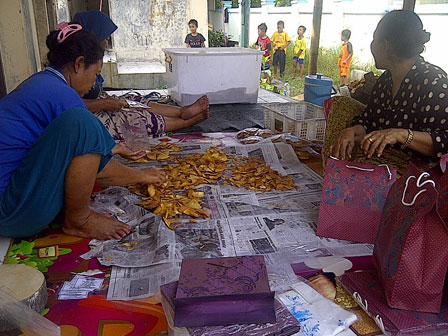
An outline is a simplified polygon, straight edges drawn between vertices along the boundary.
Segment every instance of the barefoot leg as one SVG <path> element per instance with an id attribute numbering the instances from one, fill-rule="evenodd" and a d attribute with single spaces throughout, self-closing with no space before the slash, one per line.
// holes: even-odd
<path id="1" fill-rule="evenodd" d="M 73 158 L 66 172 L 65 181 L 65 215 L 63 229 L 64 233 L 88 238 L 105 239 L 119 239 L 129 234 L 130 230 L 129 226 L 114 219 L 94 212 L 89 207 L 89 202 L 92 189 L 95 182 L 100 161 L 100 154 L 84 154 L 86 155 L 77 156 Z"/>
<path id="2" fill-rule="evenodd" d="M 168 117 L 177 118 L 181 117 L 181 116 L 183 109 L 182 107 L 175 106 L 163 104 L 161 104 L 153 102 L 148 102 L 147 105 L 151 107 L 151 112 L 159 114 Z"/>
<path id="3" fill-rule="evenodd" d="M 188 106 L 186 106 L 182 108 L 182 112 L 180 116 L 182 119 L 187 120 L 192 118 L 199 114 L 203 114 L 207 119 L 209 116 L 209 102 L 208 98 L 205 94 L 204 96 L 200 97 L 196 102 Z"/>
<path id="4" fill-rule="evenodd" d="M 208 118 L 208 116 L 202 113 L 191 118 L 186 120 L 179 118 L 165 118 L 166 124 L 166 131 L 173 131 L 192 126 Z"/>

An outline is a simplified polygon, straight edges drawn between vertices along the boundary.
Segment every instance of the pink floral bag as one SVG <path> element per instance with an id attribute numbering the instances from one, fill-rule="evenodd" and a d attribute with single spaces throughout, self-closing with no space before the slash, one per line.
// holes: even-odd
<path id="1" fill-rule="evenodd" d="M 374 262 L 379 274 L 385 293 L 387 301 L 390 307 L 423 312 L 436 313 L 440 312 L 445 278 L 448 268 L 448 228 L 445 221 L 447 212 L 447 174 L 442 174 L 439 167 L 429 172 L 421 173 L 417 167 L 411 163 L 407 173 L 400 178 L 391 188 L 387 199 L 374 250 Z"/>
<path id="2" fill-rule="evenodd" d="M 374 243 L 380 222 L 384 204 L 389 190 L 396 179 L 396 170 L 385 165 L 378 166 L 345 161 L 330 157 L 326 166 L 320 206 L 317 234 L 321 236 L 366 243 Z"/>

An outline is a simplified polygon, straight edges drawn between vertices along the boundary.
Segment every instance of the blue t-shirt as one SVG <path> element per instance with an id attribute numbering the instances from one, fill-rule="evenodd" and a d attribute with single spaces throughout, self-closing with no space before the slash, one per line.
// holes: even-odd
<path id="1" fill-rule="evenodd" d="M 0 194 L 4 192 L 9 182 L 11 176 L 20 164 L 22 159 L 26 156 L 30 148 L 37 140 L 48 125 L 62 112 L 73 107 L 87 108 L 78 93 L 69 86 L 58 70 L 53 72 L 46 70 L 35 74 L 23 82 L 13 91 L 0 100 Z"/>

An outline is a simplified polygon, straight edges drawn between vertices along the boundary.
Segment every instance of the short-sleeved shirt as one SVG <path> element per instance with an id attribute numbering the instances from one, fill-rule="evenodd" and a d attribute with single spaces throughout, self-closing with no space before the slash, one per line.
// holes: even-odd
<path id="1" fill-rule="evenodd" d="M 346 64 L 341 63 L 348 58 L 349 54 L 353 53 L 353 47 L 351 43 L 352 42 L 348 42 L 344 44 L 343 44 L 340 49 L 340 53 L 338 61 L 338 66 L 341 67 L 346 67 L 350 68 L 352 60 L 353 57 L 352 57 L 348 60 Z"/>
<path id="2" fill-rule="evenodd" d="M 187 35 L 185 39 L 185 43 L 190 45 L 191 48 L 201 48 L 203 43 L 207 40 L 205 38 L 201 33 L 199 33 L 195 36 L 194 37 L 191 33 Z"/>
<path id="3" fill-rule="evenodd" d="M 284 32 L 280 33 L 277 31 L 272 35 L 271 40 L 271 41 L 274 47 L 281 47 L 285 47 L 290 40 L 291 40 L 287 32 L 283 31 Z M 275 48 L 274 49 L 274 54 L 275 52 Z"/>
<path id="4" fill-rule="evenodd" d="M 47 70 L 36 73 L 22 83 L 13 91 L 0 100 L 0 195 L 5 190 L 12 174 L 17 168 L 22 160 L 47 126 L 62 112 L 73 107 L 87 108 L 78 93 L 68 85 L 62 75 L 56 68 L 53 72 Z"/>
<path id="5" fill-rule="evenodd" d="M 392 128 L 410 129 L 414 131 L 427 132 L 431 135 L 438 159 L 447 152 L 448 146 L 448 83 L 447 74 L 440 68 L 427 62 L 420 56 L 415 64 L 405 76 L 395 97 L 392 97 L 392 77 L 389 71 L 384 72 L 380 77 L 372 90 L 372 95 L 364 112 L 352 123 L 361 125 L 365 128 L 367 133 L 377 130 Z M 428 158 L 416 152 L 409 150 L 410 154 L 416 155 L 433 162 L 435 158 Z"/>
<path id="6" fill-rule="evenodd" d="M 301 59 L 305 58 L 306 50 L 306 40 L 303 36 L 302 38 L 297 37 L 295 43 L 294 48 L 294 52 L 293 50 L 294 55 L 298 55 L 296 56 Z M 302 50 L 300 54 L 299 53 L 300 50 Z"/>
<path id="7" fill-rule="evenodd" d="M 261 51 L 265 51 L 264 56 L 267 64 L 268 63 L 270 62 L 270 56 L 272 47 L 270 38 L 268 37 L 262 38 L 259 36 L 255 45 L 259 47 Z"/>

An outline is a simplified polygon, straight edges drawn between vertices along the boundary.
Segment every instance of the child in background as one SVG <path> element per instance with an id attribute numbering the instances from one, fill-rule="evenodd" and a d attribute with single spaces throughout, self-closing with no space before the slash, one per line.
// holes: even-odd
<path id="1" fill-rule="evenodd" d="M 263 59 L 262 70 L 269 70 L 270 68 L 270 56 L 272 47 L 271 42 L 269 38 L 266 33 L 267 31 L 267 27 L 265 23 L 263 23 L 258 26 L 258 36 L 257 40 L 255 44 L 258 50 L 263 51 L 265 51 L 263 55 Z"/>
<path id="2" fill-rule="evenodd" d="M 348 85 L 348 76 L 352 60 L 353 53 L 353 49 L 352 45 L 349 41 L 351 34 L 351 30 L 346 29 L 341 32 L 341 39 L 343 43 L 340 50 L 340 55 L 338 61 L 338 66 L 340 77 L 340 86 Z"/>
<path id="3" fill-rule="evenodd" d="M 191 33 L 187 35 L 185 39 L 185 43 L 187 48 L 205 48 L 205 43 L 203 43 L 207 40 L 205 38 L 202 34 L 197 32 L 198 25 L 198 21 L 194 19 L 191 19 L 188 23 L 190 30 Z"/>
<path id="4" fill-rule="evenodd" d="M 304 61 L 306 53 L 306 40 L 303 36 L 306 30 L 305 26 L 302 25 L 298 27 L 298 36 L 295 42 L 293 54 L 293 71 L 294 77 L 296 76 L 297 68 L 297 62 L 300 66 L 300 78 L 304 78 Z"/>
<path id="5" fill-rule="evenodd" d="M 258 26 L 258 36 L 257 40 L 255 44 L 257 49 L 264 52 L 262 59 L 262 63 L 261 67 L 262 73 L 261 79 L 266 80 L 267 84 L 271 84 L 271 80 L 270 59 L 272 46 L 270 38 L 266 35 L 267 29 L 266 23 L 263 23 Z"/>
<path id="6" fill-rule="evenodd" d="M 271 41 L 273 45 L 273 50 L 274 54 L 273 57 L 274 77 L 277 73 L 277 66 L 280 65 L 280 76 L 283 76 L 285 70 L 286 54 L 286 50 L 290 43 L 290 38 L 287 32 L 284 31 L 284 21 L 278 21 L 277 26 L 278 31 L 273 34 L 271 38 Z"/>

